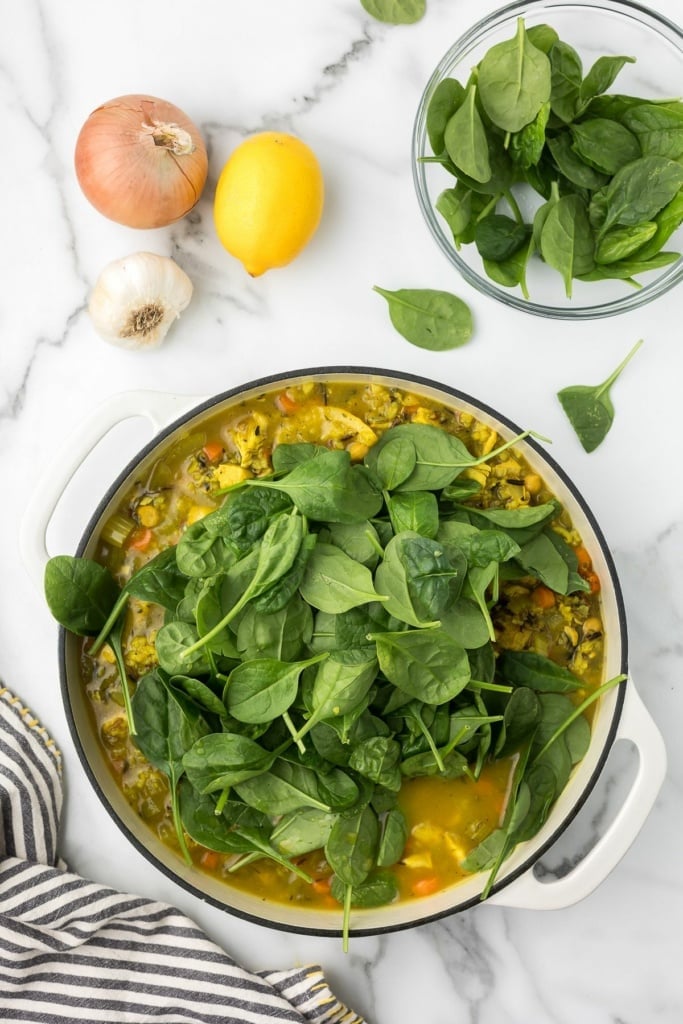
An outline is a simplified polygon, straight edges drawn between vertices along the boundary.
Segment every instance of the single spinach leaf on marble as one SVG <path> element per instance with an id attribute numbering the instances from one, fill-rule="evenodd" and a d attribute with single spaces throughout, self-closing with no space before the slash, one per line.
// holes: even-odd
<path id="1" fill-rule="evenodd" d="M 607 379 L 597 386 L 576 385 L 565 388 L 558 392 L 558 398 L 585 451 L 592 452 L 601 444 L 612 425 L 615 413 L 610 394 L 610 389 L 642 344 L 641 338 L 625 358 Z"/>
<path id="2" fill-rule="evenodd" d="M 542 106 L 549 100 L 551 89 L 551 71 L 550 62 L 546 54 L 535 46 L 528 36 L 523 19 L 519 17 L 515 37 L 495 45 L 489 49 L 480 62 L 478 70 L 478 80 L 481 99 L 484 108 L 493 123 L 505 132 L 517 132 L 534 120 Z"/>
<path id="3" fill-rule="evenodd" d="M 361 0 L 362 7 L 373 17 L 382 22 L 397 25 L 412 24 L 418 21 L 424 16 L 426 8 L 426 0 Z"/>
<path id="4" fill-rule="evenodd" d="M 419 347 L 434 351 L 442 351 L 460 347 L 470 340 L 473 330 L 473 323 L 471 310 L 464 301 L 452 293 L 434 289 L 402 289 L 391 291 L 374 286 L 374 290 L 385 298 L 388 304 L 391 322 L 395 328 L 406 340 Z"/>

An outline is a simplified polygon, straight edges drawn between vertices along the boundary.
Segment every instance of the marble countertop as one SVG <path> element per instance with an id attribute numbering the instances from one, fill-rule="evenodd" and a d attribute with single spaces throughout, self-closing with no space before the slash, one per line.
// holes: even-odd
<path id="1" fill-rule="evenodd" d="M 0 123 L 8 154 L 1 163 L 0 474 L 3 495 L 0 540 L 0 677 L 45 723 L 63 752 L 67 781 L 61 852 L 73 870 L 99 881 L 178 905 L 244 965 L 254 970 L 318 961 L 338 996 L 375 1024 L 679 1024 L 683 1017 L 680 928 L 683 912 L 682 744 L 683 499 L 679 455 L 682 358 L 680 289 L 635 312 L 579 324 L 544 320 L 506 308 L 460 281 L 430 237 L 417 207 L 409 168 L 412 122 L 423 87 L 449 42 L 492 6 L 471 1 L 428 0 L 428 15 L 414 27 L 390 27 L 370 19 L 357 0 L 254 0 L 240 5 L 211 0 L 187 8 L 171 0 L 120 0 L 115 9 L 82 0 L 0 0 Z M 130 387 L 206 396 L 266 374 L 322 364 L 383 366 L 440 380 L 479 397 L 512 419 L 552 439 L 552 452 L 592 506 L 613 553 L 627 606 L 631 674 L 668 747 L 669 772 L 648 821 L 618 866 L 590 897 L 563 911 L 533 911 L 484 905 L 411 931 L 353 939 L 347 956 L 336 939 L 287 934 L 243 921 L 202 903 L 151 866 L 122 836 L 89 786 L 71 741 L 59 693 L 55 625 L 21 562 L 17 540 L 26 502 L 61 446 L 99 402 Z M 168 229 L 136 232 L 104 219 L 84 200 L 73 174 L 74 140 L 89 111 L 106 99 L 139 90 L 177 102 L 201 127 L 210 152 L 209 183 L 193 214 Z M 222 164 L 242 137 L 263 129 L 283 129 L 305 138 L 320 158 L 328 190 L 323 221 L 312 243 L 294 264 L 253 280 L 218 244 L 212 225 L 212 193 Z M 194 300 L 159 351 L 133 354 L 107 345 L 95 335 L 85 308 L 92 285 L 106 262 L 145 249 L 174 257 L 195 282 Z M 456 291 L 472 306 L 475 338 L 462 349 L 437 354 L 414 348 L 394 331 L 373 283 L 387 288 L 426 287 Z M 149 426 L 137 419 L 118 429 L 101 458 L 87 461 L 55 517 L 49 537 L 52 551 L 72 551 L 100 493 L 149 435 Z M 615 389 L 616 423 L 603 445 L 590 456 L 581 449 L 554 394 L 569 383 L 598 383 L 642 336 L 646 342 Z M 632 748 L 618 745 L 588 806 L 543 861 L 551 872 L 575 864 L 625 796 L 637 768 Z M 655 0 L 658 12 L 675 19 L 677 0 Z"/>

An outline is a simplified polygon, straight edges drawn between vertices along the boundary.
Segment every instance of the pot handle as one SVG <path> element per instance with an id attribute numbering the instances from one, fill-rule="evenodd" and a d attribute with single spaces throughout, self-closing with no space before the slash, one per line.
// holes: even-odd
<path id="1" fill-rule="evenodd" d="M 559 909 L 573 905 L 592 893 L 607 877 L 632 844 L 651 810 L 665 777 L 667 760 L 663 738 L 629 678 L 615 741 L 629 740 L 636 746 L 639 757 L 638 770 L 632 786 L 614 820 L 592 849 L 571 872 L 556 881 L 544 882 L 536 878 L 533 868 L 489 898 L 487 902 L 502 906 L 539 910 Z"/>
<path id="2" fill-rule="evenodd" d="M 88 419 L 75 430 L 52 460 L 49 468 L 29 500 L 22 519 L 19 536 L 19 549 L 25 567 L 35 586 L 42 592 L 45 565 L 50 556 L 47 546 L 47 531 L 56 509 L 68 484 L 85 459 L 111 429 L 128 419 L 141 416 L 149 421 L 155 433 L 183 412 L 201 400 L 192 396 L 149 391 L 129 391 L 113 395 L 97 407 Z"/>

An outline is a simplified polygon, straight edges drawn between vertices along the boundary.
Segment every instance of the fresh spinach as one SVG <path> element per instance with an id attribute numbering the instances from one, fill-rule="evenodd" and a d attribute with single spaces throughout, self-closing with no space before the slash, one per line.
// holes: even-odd
<path id="1" fill-rule="evenodd" d="M 416 346 L 434 351 L 441 351 L 460 347 L 471 339 L 473 329 L 472 311 L 463 300 L 449 292 L 426 289 L 400 289 L 392 292 L 374 285 L 374 289 L 388 301 L 391 322 L 397 331 L 407 340 Z"/>
<path id="2" fill-rule="evenodd" d="M 412 24 L 420 20 L 424 15 L 426 8 L 426 0 L 361 0 L 362 7 L 373 17 L 380 21 L 395 25 L 404 24 Z"/>
<path id="3" fill-rule="evenodd" d="M 504 288 L 518 288 L 529 299 L 528 268 L 539 257 L 563 277 L 567 297 L 572 299 L 574 278 L 586 282 L 614 279 L 638 286 L 637 278 L 680 258 L 679 252 L 663 253 L 663 245 L 680 226 L 683 197 L 683 104 L 676 100 L 662 101 L 607 92 L 625 64 L 635 61 L 631 56 L 599 56 L 584 76 L 581 56 L 547 24 L 527 28 L 519 17 L 514 36 L 489 48 L 464 84 L 450 77 L 437 84 L 427 111 L 427 133 L 434 156 L 423 158 L 440 163 L 456 181 L 440 192 L 434 206 L 451 231 L 456 248 L 475 243 L 487 277 Z"/>
<path id="4" fill-rule="evenodd" d="M 641 338 L 626 357 L 606 380 L 597 386 L 577 385 L 567 387 L 558 392 L 558 398 L 585 451 L 590 453 L 600 445 L 611 428 L 615 414 L 610 392 L 613 385 L 642 344 Z"/>

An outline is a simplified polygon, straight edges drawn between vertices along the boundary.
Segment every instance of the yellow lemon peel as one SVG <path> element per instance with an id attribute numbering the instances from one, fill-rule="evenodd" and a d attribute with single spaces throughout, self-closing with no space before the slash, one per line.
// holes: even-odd
<path id="1" fill-rule="evenodd" d="M 225 165 L 218 180 L 214 203 L 214 220 L 219 240 L 228 252 L 240 260 L 250 275 L 258 276 L 270 269 L 287 265 L 299 254 L 313 236 L 321 219 L 324 197 L 324 186 L 322 172 L 315 154 L 304 142 L 292 135 L 276 132 L 263 132 L 249 137 L 236 148 Z"/>

